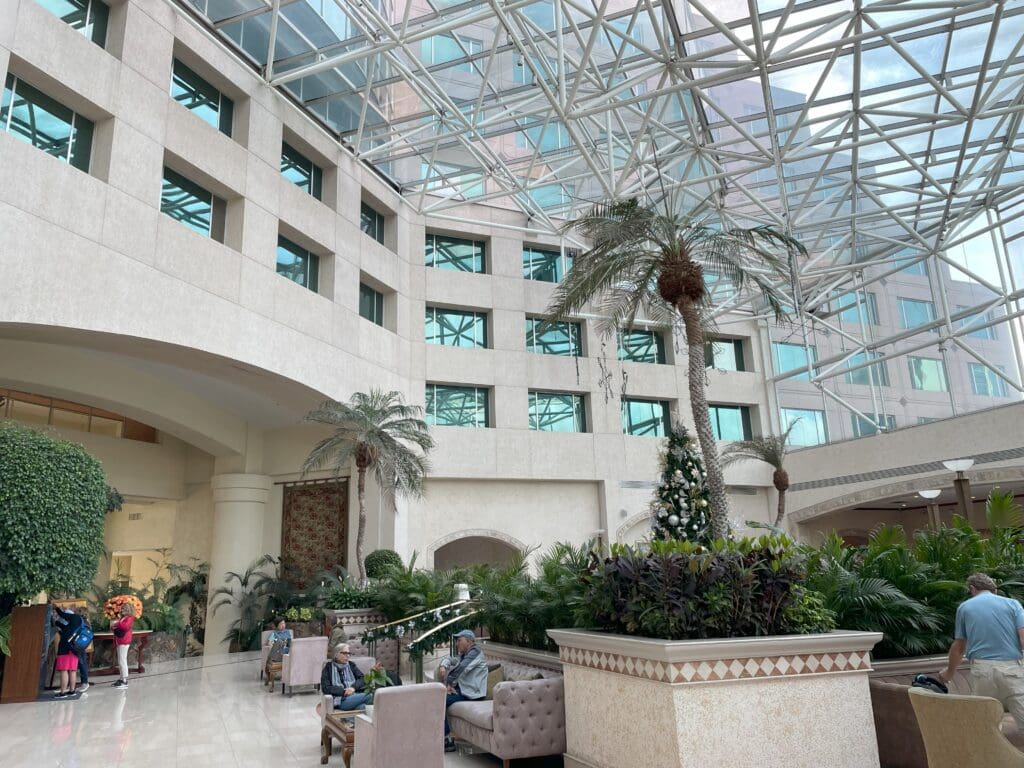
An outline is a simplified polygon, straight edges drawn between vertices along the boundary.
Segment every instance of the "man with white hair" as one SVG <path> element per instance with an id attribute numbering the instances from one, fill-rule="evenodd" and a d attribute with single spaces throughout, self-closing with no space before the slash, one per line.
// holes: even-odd
<path id="1" fill-rule="evenodd" d="M 971 684 L 973 694 L 998 699 L 1014 718 L 1020 731 L 1024 734 L 1024 664 L 1021 659 L 1024 646 L 1024 609 L 1017 600 L 996 595 L 996 583 L 986 574 L 976 573 L 968 577 L 967 582 L 970 597 L 959 606 L 956 613 L 954 641 L 950 648 L 947 668 L 938 674 L 945 682 L 951 680 L 965 655 L 971 662 Z"/>

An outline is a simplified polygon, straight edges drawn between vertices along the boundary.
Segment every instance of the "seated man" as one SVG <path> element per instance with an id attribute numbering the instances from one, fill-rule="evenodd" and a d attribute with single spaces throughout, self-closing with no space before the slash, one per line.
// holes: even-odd
<path id="1" fill-rule="evenodd" d="M 334 697 L 334 709 L 339 710 L 355 710 L 364 708 L 370 699 L 370 695 L 364 692 L 363 674 L 357 666 L 349 660 L 350 651 L 348 643 L 343 643 L 335 649 L 333 660 L 324 666 L 321 681 L 321 691 Z"/>
<path id="2" fill-rule="evenodd" d="M 471 700 L 480 700 L 486 697 L 488 671 L 487 664 L 481 649 L 477 646 L 474 633 L 470 630 L 465 629 L 455 634 L 458 657 L 447 657 L 440 662 L 437 673 L 437 680 L 447 685 L 447 692 L 446 708 L 457 702 Z M 455 741 L 451 738 L 449 723 L 446 715 L 444 724 L 445 752 L 455 752 Z"/>

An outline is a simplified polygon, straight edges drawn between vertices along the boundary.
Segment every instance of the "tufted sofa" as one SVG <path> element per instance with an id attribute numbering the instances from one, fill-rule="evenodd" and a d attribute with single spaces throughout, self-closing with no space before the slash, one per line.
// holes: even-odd
<path id="1" fill-rule="evenodd" d="M 494 686 L 492 700 L 457 702 L 448 709 L 449 724 L 454 738 L 470 743 L 502 759 L 504 768 L 514 759 L 564 754 L 566 747 L 563 679 L 557 674 L 503 659 L 501 663 L 505 679 Z"/>

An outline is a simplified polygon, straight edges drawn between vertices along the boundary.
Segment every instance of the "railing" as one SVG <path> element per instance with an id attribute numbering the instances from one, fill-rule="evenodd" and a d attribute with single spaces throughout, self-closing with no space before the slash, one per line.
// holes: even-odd
<path id="1" fill-rule="evenodd" d="M 423 683 L 423 660 L 424 652 L 427 646 L 423 644 L 427 638 L 441 630 L 456 624 L 463 623 L 468 618 L 481 612 L 477 609 L 450 619 L 436 626 L 419 637 L 410 645 L 409 654 L 414 666 L 415 683 Z M 455 639 L 450 636 L 450 655 L 456 656 Z M 436 643 L 432 646 L 436 648 L 440 643 Z M 416 646 L 414 651 L 412 645 Z"/>

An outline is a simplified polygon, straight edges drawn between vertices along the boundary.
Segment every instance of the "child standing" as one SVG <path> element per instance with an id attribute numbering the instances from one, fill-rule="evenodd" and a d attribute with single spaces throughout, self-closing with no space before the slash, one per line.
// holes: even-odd
<path id="1" fill-rule="evenodd" d="M 77 681 L 77 672 L 79 661 L 77 651 L 71 643 L 71 639 L 82 624 L 82 618 L 73 611 L 65 610 L 51 603 L 53 614 L 53 621 L 58 626 L 59 638 L 55 668 L 60 676 L 60 688 L 54 699 L 64 699 L 74 695 Z"/>
<path id="2" fill-rule="evenodd" d="M 133 605 L 126 603 L 121 608 L 121 618 L 110 626 L 114 636 L 114 640 L 120 677 L 112 686 L 120 689 L 128 688 L 128 668 L 127 657 L 132 638 L 132 628 L 135 618 Z"/>

